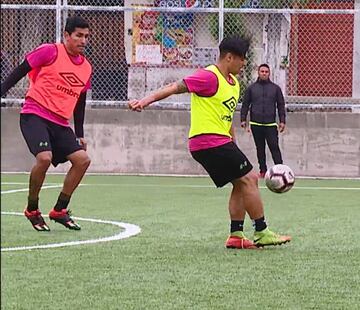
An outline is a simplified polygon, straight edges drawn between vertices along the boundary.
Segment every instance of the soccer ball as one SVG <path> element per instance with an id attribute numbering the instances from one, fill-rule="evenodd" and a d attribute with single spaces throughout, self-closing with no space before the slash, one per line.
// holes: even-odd
<path id="1" fill-rule="evenodd" d="M 269 169 L 267 171 L 265 175 L 265 183 L 269 190 L 276 193 L 284 193 L 290 190 L 293 186 L 295 182 L 295 176 L 291 168 L 286 165 L 280 164 L 276 165 L 275 165 Z"/>

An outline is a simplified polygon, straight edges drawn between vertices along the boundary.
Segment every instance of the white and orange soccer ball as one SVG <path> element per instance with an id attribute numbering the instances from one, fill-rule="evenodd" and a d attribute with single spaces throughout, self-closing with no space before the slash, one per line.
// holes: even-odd
<path id="1" fill-rule="evenodd" d="M 265 183 L 269 190 L 276 193 L 284 193 L 290 190 L 293 186 L 295 182 L 295 176 L 291 168 L 286 165 L 280 164 L 276 165 L 275 165 L 269 169 L 267 171 L 265 175 Z"/>

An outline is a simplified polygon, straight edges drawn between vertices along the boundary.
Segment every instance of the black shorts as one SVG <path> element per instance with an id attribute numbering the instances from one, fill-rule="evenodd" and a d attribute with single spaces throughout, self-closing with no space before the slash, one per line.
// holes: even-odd
<path id="1" fill-rule="evenodd" d="M 203 166 L 217 187 L 222 187 L 228 183 L 249 173 L 253 167 L 250 162 L 237 146 L 234 142 L 230 142 L 220 146 L 208 149 L 191 152 L 192 157 Z"/>
<path id="2" fill-rule="evenodd" d="M 68 162 L 67 156 L 83 148 L 78 141 L 73 131 L 70 127 L 61 126 L 38 116 L 34 114 L 20 114 L 20 125 L 21 131 L 31 153 L 35 156 L 39 153 L 45 151 L 52 151 L 52 163 L 55 167 L 60 163 Z"/>

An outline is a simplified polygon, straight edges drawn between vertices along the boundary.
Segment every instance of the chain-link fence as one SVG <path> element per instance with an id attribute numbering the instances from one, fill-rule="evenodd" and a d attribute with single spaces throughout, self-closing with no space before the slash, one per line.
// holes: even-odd
<path id="1" fill-rule="evenodd" d="M 177 80 L 199 68 L 215 62 L 218 54 L 218 43 L 225 36 L 236 33 L 252 38 L 246 66 L 239 78 L 244 88 L 257 78 L 257 66 L 262 63 L 268 63 L 271 69 L 271 79 L 281 87 L 289 104 L 326 104 L 339 105 L 360 104 L 360 2 L 355 0 L 150 0 L 3 0 L 1 6 L 1 81 L 24 59 L 24 55 L 42 43 L 61 41 L 65 18 L 76 13 L 87 19 L 91 26 L 91 37 L 85 53 L 93 65 L 92 89 L 89 93 L 89 103 L 123 105 L 128 99 L 141 97 L 159 87 Z M 7 95 L 7 102 L 15 102 L 24 96 L 28 82 L 24 78 Z M 188 104 L 189 96 L 185 94 L 165 100 L 171 102 Z"/>

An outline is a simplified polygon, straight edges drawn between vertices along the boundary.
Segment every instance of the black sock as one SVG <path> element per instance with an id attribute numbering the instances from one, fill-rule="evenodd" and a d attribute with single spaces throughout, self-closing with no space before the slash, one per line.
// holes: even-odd
<path id="1" fill-rule="evenodd" d="M 28 199 L 27 210 L 31 212 L 32 211 L 34 211 L 38 209 L 38 204 L 39 198 L 35 199 L 31 199 L 29 196 Z"/>
<path id="2" fill-rule="evenodd" d="M 59 212 L 64 209 L 66 209 L 70 201 L 71 196 L 65 194 L 61 192 L 58 198 L 56 205 L 54 206 L 54 210 Z"/>
<path id="3" fill-rule="evenodd" d="M 238 231 L 243 231 L 244 221 L 245 220 L 232 220 L 231 223 L 230 232 L 232 233 Z"/>
<path id="4" fill-rule="evenodd" d="M 261 231 L 267 228 L 267 225 L 264 217 L 261 217 L 261 218 L 253 220 L 253 226 L 254 226 L 256 231 Z"/>

